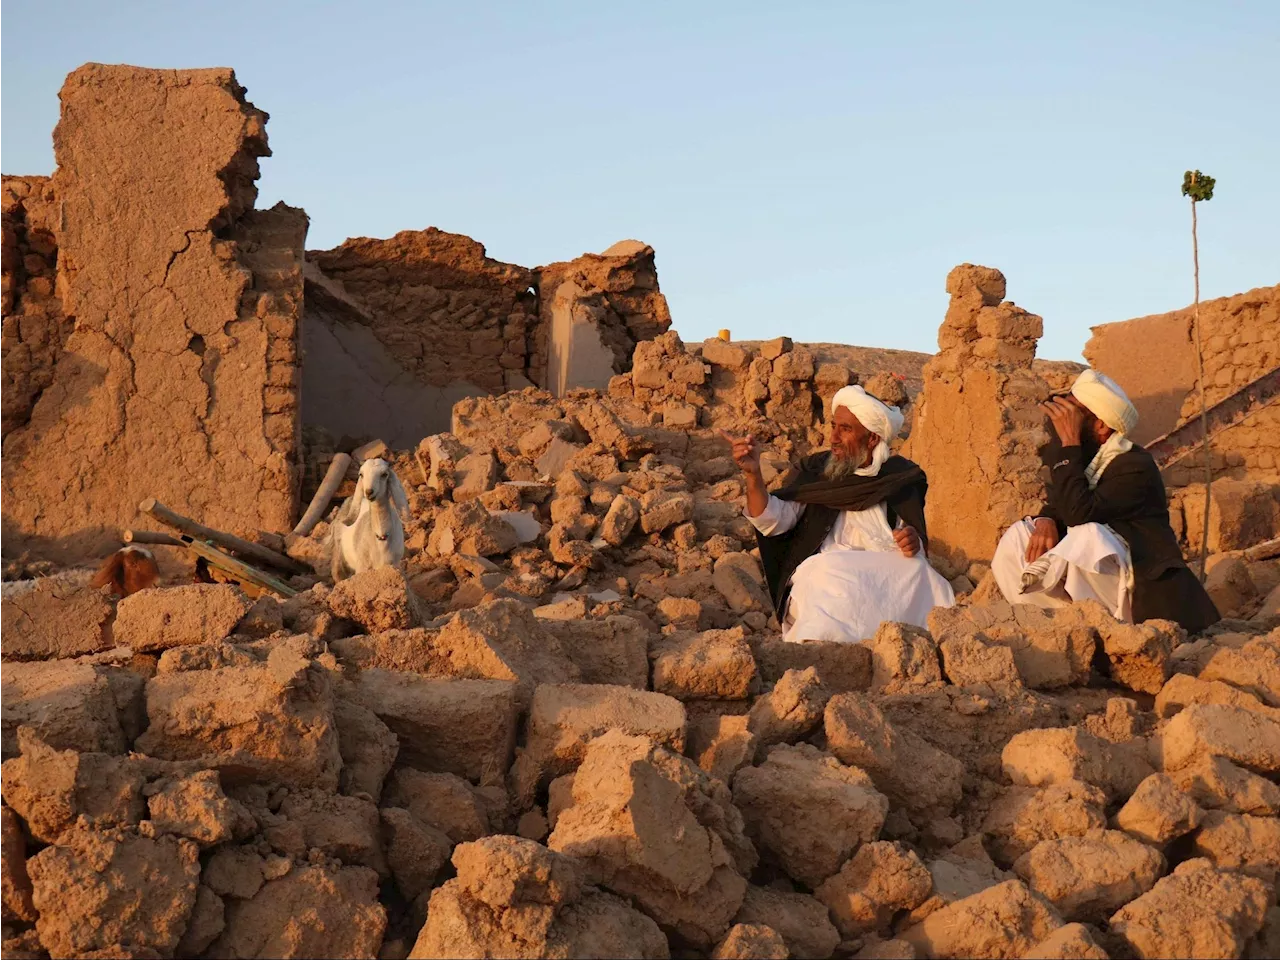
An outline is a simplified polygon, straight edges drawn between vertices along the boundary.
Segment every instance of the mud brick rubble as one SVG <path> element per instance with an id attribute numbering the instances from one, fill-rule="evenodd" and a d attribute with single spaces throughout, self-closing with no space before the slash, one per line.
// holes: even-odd
<path id="1" fill-rule="evenodd" d="M 452 432 L 388 455 L 411 493 L 405 569 L 383 568 L 334 585 L 295 577 L 302 594 L 283 602 L 223 584 L 155 587 L 113 604 L 72 572 L 6 586 L 3 684 L 5 956 L 1046 957 L 1273 956 L 1280 947 L 1275 888 L 1280 852 L 1280 615 L 1254 597 L 1206 636 L 1189 638 L 1173 623 L 1120 624 L 1091 604 L 1054 612 L 1007 606 L 984 583 L 923 630 L 887 622 L 868 644 L 783 643 L 770 613 L 736 470 L 716 429 L 742 414 L 732 402 L 708 405 L 708 370 L 732 345 L 715 342 L 690 350 L 672 332 L 638 346 L 632 374 L 558 399 L 535 389 L 458 403 Z M 780 340 L 738 363 L 741 397 L 806 363 L 803 352 Z M 287 540 L 290 553 L 322 565 L 325 528 Z M 772 422 L 775 446 L 802 452 L 810 437 Z M 1275 562 L 1240 562 L 1245 577 L 1280 579 Z"/>
<path id="2" fill-rule="evenodd" d="M 296 575 L 287 601 L 176 575 L 120 601 L 87 586 L 92 568 L 13 560 L 3 587 L 3 956 L 8 957 L 445 957 L 936 958 L 1272 957 L 1280 955 L 1280 560 L 1253 559 L 1236 538 L 1255 500 L 1217 500 L 1209 589 L 1227 618 L 1199 637 L 1163 620 L 1123 625 L 1090 603 L 1053 611 L 1005 604 L 986 567 L 1002 527 L 1039 498 L 1037 403 L 1079 368 L 1033 361 L 1041 319 L 1007 301 L 999 271 L 963 264 L 946 280 L 951 299 L 936 355 L 913 390 L 883 371 L 863 386 L 909 412 L 905 451 L 930 472 L 931 560 L 957 588 L 958 606 L 935 611 L 926 630 L 888 622 L 865 644 L 784 643 L 766 593 L 738 472 L 721 429 L 762 439 L 767 482 L 782 485 L 791 460 L 822 446 L 831 395 L 859 374 L 790 342 L 684 344 L 668 324 L 629 315 L 604 345 L 618 363 L 605 389 L 522 389 L 453 403 L 451 428 L 404 450 L 368 443 L 362 453 L 389 459 L 409 494 L 405 561 L 336 583 Z M 71 553 L 115 538 L 147 483 L 217 528 L 288 530 L 342 443 L 297 421 L 296 320 L 303 291 L 300 210 L 227 210 L 227 184 L 184 155 L 211 199 L 166 231 L 190 246 L 179 258 L 161 243 L 142 260 L 155 288 L 175 284 L 227 309 L 200 336 L 140 320 L 130 348 L 113 317 L 136 316 L 104 267 L 93 299 L 68 312 L 54 298 L 52 196 L 70 197 L 62 217 L 109 202 L 62 170 L 53 182 L 8 185 L 6 245 L 22 262 L 6 338 L 5 524 Z M 250 186 L 266 139 L 230 72 L 126 76 L 156 98 L 147 110 L 180 110 L 179 94 L 219 122 L 205 130 Z M 116 424 L 115 461 L 64 463 L 50 485 L 13 467 L 59 441 L 102 422 Z M 84 162 L 122 146 L 82 136 L 77 112 L 119 68 L 83 68 L 68 82 L 59 144 L 81 144 Z M 146 433 L 147 397 L 182 347 L 190 402 L 158 433 Z M 181 444 L 189 428 L 202 438 L 167 477 L 138 479 L 130 451 Z M 109 370 L 104 384 L 58 386 L 51 363 L 65 345 Z M 307 536 L 268 534 L 274 546 L 326 572 L 326 523 Z M 87 233 L 59 237 L 57 274 L 110 248 Z M 511 354 L 532 377 L 550 361 L 515 336 Z M 235 393 L 234 370 L 254 365 L 265 388 Z M 658 304 L 657 288 L 629 283 L 627 303 Z M 148 197 L 134 212 L 140 225 L 168 208 Z M 73 515 L 58 512 L 66 490 L 86 490 Z M 590 287 L 583 267 L 556 288 Z"/>

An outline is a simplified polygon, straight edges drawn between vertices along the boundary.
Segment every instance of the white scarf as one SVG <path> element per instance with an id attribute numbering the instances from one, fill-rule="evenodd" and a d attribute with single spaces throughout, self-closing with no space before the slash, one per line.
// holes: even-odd
<path id="1" fill-rule="evenodd" d="M 1108 466 L 1116 457 L 1132 449 L 1133 443 L 1123 433 L 1113 433 L 1101 446 L 1085 470 L 1087 480 L 1091 489 L 1096 488 L 1098 482 Z"/>

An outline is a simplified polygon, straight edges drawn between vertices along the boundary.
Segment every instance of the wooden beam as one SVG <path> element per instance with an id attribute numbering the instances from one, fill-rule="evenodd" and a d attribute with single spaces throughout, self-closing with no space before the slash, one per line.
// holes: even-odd
<path id="1" fill-rule="evenodd" d="M 302 536 L 308 536 L 323 516 L 336 492 L 344 481 L 347 470 L 352 460 L 351 456 L 345 453 L 337 453 L 332 461 L 320 486 L 317 490 L 305 514 L 294 529 L 292 533 Z"/>
<path id="2" fill-rule="evenodd" d="M 188 536 L 183 536 L 182 541 L 192 553 L 204 558 L 212 565 L 224 571 L 235 579 L 272 592 L 286 599 L 297 595 L 298 591 L 282 581 L 242 562 L 206 543 Z"/>
<path id="3" fill-rule="evenodd" d="M 165 545 L 170 546 L 184 547 L 188 546 L 184 541 L 166 533 L 156 531 L 136 530 L 123 530 L 122 539 L 125 544 Z"/>
<path id="4" fill-rule="evenodd" d="M 294 573 L 306 574 L 312 572 L 309 567 L 285 555 L 233 535 L 210 528 L 174 512 L 152 497 L 140 502 L 139 510 L 164 524 L 196 540 L 207 541 L 226 550 L 251 558 L 261 563 Z"/>
<path id="5" fill-rule="evenodd" d="M 1280 368 L 1276 368 L 1251 382 L 1214 405 L 1207 412 L 1209 440 L 1238 424 L 1267 406 L 1280 400 Z M 1204 429 L 1198 416 L 1145 446 L 1160 468 L 1166 468 L 1198 450 L 1204 439 Z"/>

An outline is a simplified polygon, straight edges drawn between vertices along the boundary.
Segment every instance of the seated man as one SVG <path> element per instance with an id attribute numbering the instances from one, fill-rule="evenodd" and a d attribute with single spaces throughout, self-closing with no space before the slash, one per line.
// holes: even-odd
<path id="1" fill-rule="evenodd" d="M 1134 622 L 1158 618 L 1177 621 L 1191 633 L 1199 632 L 1221 618 L 1211 599 L 1185 564 L 1169 520 L 1166 495 L 1160 472 L 1151 455 L 1127 439 L 1139 416 L 1123 390 L 1108 377 L 1088 369 L 1077 378 L 1068 396 L 1056 397 L 1042 405 L 1057 437 L 1043 452 L 1050 470 L 1047 503 L 1036 518 L 1019 521 L 1004 534 L 992 563 L 992 572 L 1007 601 L 1053 607 L 1089 598 L 1098 600 L 1118 619 Z"/>
<path id="2" fill-rule="evenodd" d="M 924 472 L 908 459 L 889 455 L 889 444 L 902 426 L 902 413 L 865 393 L 860 386 L 848 386 L 834 396 L 831 450 L 801 460 L 798 478 L 772 496 L 767 492 L 753 438 L 732 440 L 734 458 L 743 471 L 747 496 L 746 516 L 755 527 L 763 565 L 774 606 L 788 641 L 829 640 L 855 642 L 871 638 L 883 621 L 900 621 L 924 627 L 933 607 L 954 605 L 952 587 L 928 564 L 924 507 L 927 484 Z"/>

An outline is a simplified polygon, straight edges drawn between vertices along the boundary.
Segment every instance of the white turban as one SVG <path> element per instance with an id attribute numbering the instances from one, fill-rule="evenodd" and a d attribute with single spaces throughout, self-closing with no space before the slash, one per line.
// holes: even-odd
<path id="1" fill-rule="evenodd" d="M 850 385 L 839 390 L 834 396 L 832 402 L 832 411 L 844 408 L 854 415 L 863 426 L 880 437 L 880 442 L 872 452 L 873 459 L 869 465 L 856 471 L 860 475 L 876 475 L 889 455 L 889 443 L 896 437 L 904 422 L 903 414 L 898 408 L 889 406 L 867 393 L 860 385 Z"/>
<path id="2" fill-rule="evenodd" d="M 1124 435 L 1131 433 L 1138 423 L 1138 412 L 1120 386 L 1114 380 L 1089 368 L 1080 374 L 1071 388 L 1072 395 L 1102 422 L 1119 434 Z"/>

